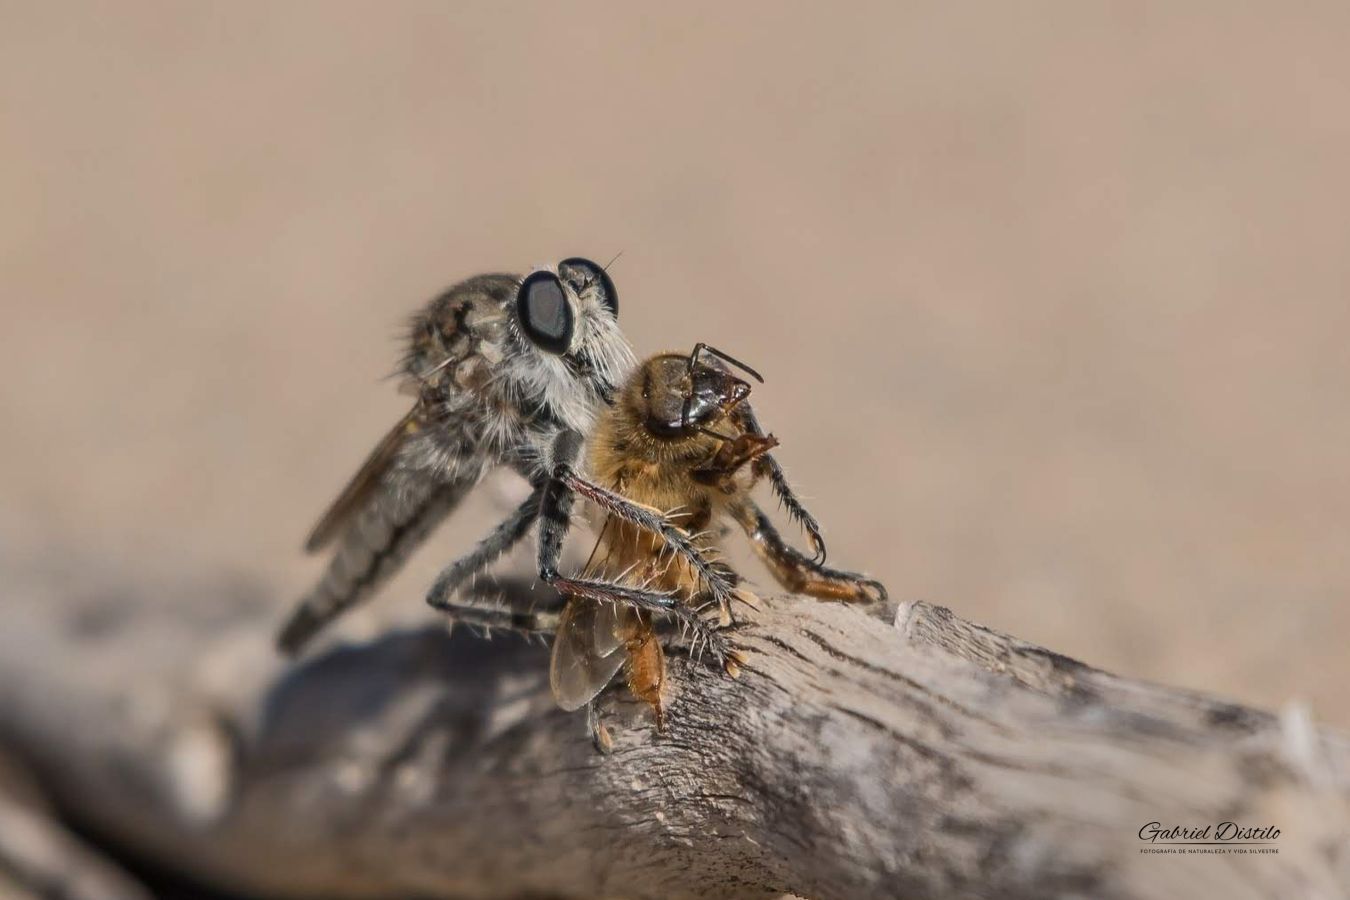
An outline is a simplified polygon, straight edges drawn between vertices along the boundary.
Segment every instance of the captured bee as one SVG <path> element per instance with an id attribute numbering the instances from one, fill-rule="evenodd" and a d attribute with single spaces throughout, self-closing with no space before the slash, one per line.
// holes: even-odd
<path id="1" fill-rule="evenodd" d="M 602 266 L 578 257 L 524 277 L 495 273 L 465 280 L 429 302 L 412 320 L 401 370 L 406 388 L 417 398 L 412 408 L 382 440 L 310 534 L 305 549 L 315 553 L 336 540 L 338 547 L 323 577 L 297 607 L 278 636 L 283 651 L 297 653 L 321 628 L 374 591 L 457 505 L 491 468 L 508 465 L 531 483 L 531 495 L 468 554 L 443 568 L 426 599 L 441 607 L 457 588 L 514 546 L 539 522 L 539 577 L 569 594 L 656 611 L 672 609 L 670 597 L 626 585 L 560 576 L 557 566 L 574 491 L 581 491 L 617 517 L 653 532 L 700 573 L 707 589 L 724 601 L 733 589 L 721 572 L 702 559 L 683 531 L 670 522 L 580 478 L 575 471 L 586 434 L 633 369 L 635 358 L 617 323 L 618 299 L 613 282 Z M 706 635 L 707 630 L 691 612 L 673 609 L 686 626 Z"/>
<path id="2" fill-rule="evenodd" d="M 701 343 L 690 354 L 668 353 L 649 358 L 623 385 L 614 404 L 603 412 L 587 442 L 587 474 L 602 489 L 616 493 L 680 527 L 696 550 L 735 586 L 739 577 L 718 559 L 727 522 L 734 522 L 746 532 L 759 556 L 786 589 L 826 599 L 869 602 L 886 598 L 883 585 L 858 574 L 825 568 L 818 526 L 793 495 L 771 452 L 779 442 L 762 431 L 748 402 L 750 383 L 733 375 L 726 362 L 762 382 L 755 370 Z M 555 631 L 550 672 L 552 689 L 559 705 L 570 710 L 589 704 L 626 663 L 630 690 L 653 708 L 658 728 L 664 727 L 664 654 L 655 629 L 661 611 L 599 602 L 590 597 L 563 592 L 566 599 L 561 615 L 452 607 L 454 613 L 480 624 Z M 594 524 L 599 536 L 582 577 L 607 579 L 674 598 L 674 608 L 692 609 L 701 616 L 714 608 L 723 626 L 732 622 L 732 600 L 754 606 L 758 601 L 744 588 L 719 597 L 706 590 L 702 572 L 668 547 L 658 534 L 597 505 Z M 765 476 L 806 528 L 819 553 L 812 559 L 789 546 L 749 493 Z M 723 650 L 720 657 L 730 673 L 738 671 L 737 655 Z M 695 644 L 707 636 L 695 633 Z"/>

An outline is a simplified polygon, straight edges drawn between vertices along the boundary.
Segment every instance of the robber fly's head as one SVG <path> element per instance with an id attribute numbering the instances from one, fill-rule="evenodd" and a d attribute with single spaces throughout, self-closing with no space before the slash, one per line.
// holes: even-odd
<path id="1" fill-rule="evenodd" d="M 691 437 L 711 430 L 749 396 L 751 388 L 749 383 L 733 375 L 719 360 L 725 360 L 738 366 L 756 379 L 762 381 L 758 373 L 720 352 L 700 343 L 689 355 L 674 353 L 658 355 L 648 360 L 633 383 L 639 390 L 638 396 L 629 399 L 639 407 L 646 430 L 656 437 L 674 439 Z"/>
<path id="2" fill-rule="evenodd" d="M 551 267 L 538 269 L 522 279 L 515 295 L 513 320 L 522 350 L 531 354 L 540 369 L 555 383 L 572 379 L 591 389 L 606 402 L 612 401 L 615 390 L 635 364 L 633 354 L 618 324 L 618 296 L 613 282 L 605 268 L 587 259 L 572 256 Z"/>

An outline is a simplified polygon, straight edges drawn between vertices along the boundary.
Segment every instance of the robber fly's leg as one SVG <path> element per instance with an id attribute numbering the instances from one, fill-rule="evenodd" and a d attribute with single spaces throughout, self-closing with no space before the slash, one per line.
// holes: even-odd
<path id="1" fill-rule="evenodd" d="M 826 561 L 827 551 L 818 522 L 805 507 L 793 491 L 780 464 L 772 454 L 765 453 L 754 461 L 755 471 L 761 476 L 767 476 L 772 490 L 782 503 L 790 519 L 805 531 L 813 549 L 815 562 L 822 564 Z M 748 403 L 740 406 L 740 414 L 743 427 L 750 433 L 761 437 L 766 436 Z"/>
<path id="2" fill-rule="evenodd" d="M 733 624 L 732 601 L 738 600 L 754 607 L 754 600 L 737 589 L 739 578 L 734 571 L 720 561 L 710 559 L 695 545 L 686 531 L 674 523 L 658 510 L 635 503 L 621 495 L 571 473 L 566 480 L 569 487 L 610 514 L 633 524 L 660 537 L 671 550 L 690 565 L 706 587 L 704 594 L 709 604 L 717 606 L 722 624 Z"/>
<path id="3" fill-rule="evenodd" d="M 725 637 L 703 620 L 696 611 L 681 603 L 674 596 L 604 581 L 566 578 L 556 572 L 556 563 L 546 563 L 541 552 L 540 577 L 565 596 L 579 597 L 601 603 L 615 603 L 673 617 L 690 633 L 693 648 L 697 653 L 706 649 L 719 664 L 725 664 L 731 656 L 731 648 Z"/>
<path id="4" fill-rule="evenodd" d="M 887 599 L 887 591 L 881 583 L 860 574 L 832 569 L 806 556 L 787 544 L 767 516 L 753 501 L 747 498 L 732 506 L 732 515 L 750 538 L 756 552 L 777 579 L 786 589 L 818 598 L 857 602 L 879 602 Z"/>
<path id="5" fill-rule="evenodd" d="M 743 599 L 736 589 L 738 580 L 734 572 L 722 563 L 707 558 L 701 550 L 694 545 L 688 533 L 672 522 L 658 510 L 638 504 L 616 493 L 584 479 L 570 472 L 565 480 L 569 488 L 597 505 L 608 513 L 660 537 L 671 550 L 689 564 L 705 585 L 709 602 L 716 605 L 724 620 L 730 620 L 732 600 Z"/>
<path id="6" fill-rule="evenodd" d="M 556 611 L 535 609 L 527 603 L 514 602 L 506 596 L 492 599 L 485 598 L 476 602 L 447 602 L 437 607 L 457 623 L 461 623 L 489 632 L 494 629 L 507 630 L 527 636 L 554 635 L 559 627 L 560 613 Z"/>
<path id="7" fill-rule="evenodd" d="M 691 633 L 694 647 L 704 646 L 721 665 L 731 658 L 730 648 L 724 637 L 716 633 L 696 612 L 671 595 L 605 581 L 563 577 L 558 571 L 563 541 L 570 526 L 570 516 L 577 484 L 602 491 L 668 527 L 701 565 L 709 570 L 722 586 L 727 584 L 725 577 L 700 556 L 677 527 L 667 522 L 656 512 L 636 505 L 577 477 L 572 468 L 580 452 L 583 438 L 576 432 L 566 431 L 560 434 L 553 447 L 552 474 L 544 486 L 540 508 L 538 571 L 540 578 L 565 596 L 576 597 L 604 603 L 616 603 L 674 617 Z M 728 597 L 732 589 L 727 587 Z"/>
<path id="8" fill-rule="evenodd" d="M 558 477 L 568 489 L 584 497 L 611 515 L 629 522 L 660 537 L 672 550 L 689 564 L 705 584 L 709 598 L 721 611 L 729 610 L 731 600 L 737 599 L 735 574 L 722 565 L 710 560 L 693 544 L 688 533 L 672 522 L 658 510 L 638 504 L 616 493 L 585 479 L 569 469 Z"/>
<path id="9" fill-rule="evenodd" d="M 456 589 L 468 579 L 481 572 L 507 552 L 527 534 L 538 517 L 543 488 L 537 485 L 527 499 L 501 523 L 469 553 L 444 568 L 438 576 L 429 591 L 426 599 L 431 606 L 446 611 L 453 609 L 450 599 Z"/>

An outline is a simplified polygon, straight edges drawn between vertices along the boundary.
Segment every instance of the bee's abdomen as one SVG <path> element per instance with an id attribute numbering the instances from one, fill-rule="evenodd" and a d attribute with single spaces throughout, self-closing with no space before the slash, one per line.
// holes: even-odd
<path id="1" fill-rule="evenodd" d="M 323 627 L 345 611 L 361 601 L 397 571 L 407 557 L 459 504 L 476 479 L 465 478 L 451 483 L 424 481 L 384 487 L 379 498 L 361 512 L 343 536 L 340 546 L 321 580 L 302 601 L 281 632 L 278 641 L 279 648 L 290 654 L 296 653 Z"/>

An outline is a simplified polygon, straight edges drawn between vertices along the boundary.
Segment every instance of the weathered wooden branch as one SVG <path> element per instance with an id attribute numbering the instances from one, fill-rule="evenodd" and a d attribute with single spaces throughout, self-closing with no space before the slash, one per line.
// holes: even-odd
<path id="1" fill-rule="evenodd" d="M 737 635 L 750 657 L 739 681 L 685 660 L 674 660 L 670 732 L 657 737 L 641 709 L 616 690 L 603 707 L 617 747 L 608 758 L 595 753 L 581 717 L 554 710 L 547 692 L 544 649 L 509 638 L 488 642 L 431 626 L 329 650 L 290 667 L 274 657 L 270 638 L 279 608 L 228 584 L 119 583 L 114 575 L 72 577 L 51 570 L 8 576 L 0 655 L 0 737 L 68 816 L 94 835 L 211 884 L 265 896 L 516 896 L 767 897 L 787 892 L 810 898 L 927 897 L 1339 896 L 1350 881 L 1350 741 L 1315 729 L 1295 708 L 1278 717 L 1184 692 L 1121 679 L 959 619 L 946 609 L 912 602 L 879 618 L 859 608 L 779 598 Z M 1226 821 L 1279 828 L 1275 854 L 1160 855 L 1137 835 L 1147 822 L 1195 826 Z"/>

